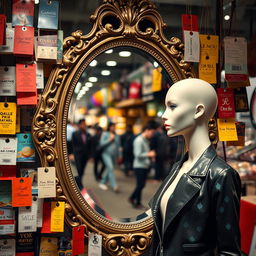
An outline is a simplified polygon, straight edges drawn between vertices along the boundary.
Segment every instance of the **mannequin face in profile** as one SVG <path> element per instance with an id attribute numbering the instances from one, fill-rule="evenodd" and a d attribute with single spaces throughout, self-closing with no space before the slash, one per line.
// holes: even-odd
<path id="1" fill-rule="evenodd" d="M 182 91 L 177 88 L 173 89 L 172 90 L 172 86 L 168 91 L 166 96 L 165 103 L 166 109 L 162 117 L 164 121 L 164 125 L 167 131 L 167 135 L 171 137 L 180 135 L 184 135 L 189 132 L 194 128 L 195 124 L 195 119 L 196 107 L 197 107 L 195 103 L 187 98 Z"/>

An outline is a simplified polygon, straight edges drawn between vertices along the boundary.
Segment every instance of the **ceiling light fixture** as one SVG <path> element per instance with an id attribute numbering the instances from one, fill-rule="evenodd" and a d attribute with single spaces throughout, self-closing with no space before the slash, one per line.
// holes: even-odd
<path id="1" fill-rule="evenodd" d="M 111 49 L 104 52 L 107 54 L 109 54 L 113 53 L 113 49 Z"/>
<path id="2" fill-rule="evenodd" d="M 96 77 L 90 77 L 89 76 L 88 81 L 94 83 L 92 82 L 97 82 L 98 80 L 98 78 Z"/>
<path id="3" fill-rule="evenodd" d="M 158 62 L 154 61 L 153 66 L 154 64 L 155 69 L 156 68 L 159 66 Z"/>
<path id="4" fill-rule="evenodd" d="M 87 82 L 86 81 L 85 86 L 89 87 L 89 88 L 93 86 L 93 83 L 91 82 Z"/>
<path id="5" fill-rule="evenodd" d="M 96 66 L 98 62 L 96 61 L 98 60 L 93 60 L 89 65 L 89 66 L 94 67 Z"/>
<path id="6" fill-rule="evenodd" d="M 224 18 L 226 21 L 230 20 L 230 16 L 229 15 L 225 15 Z"/>
<path id="7" fill-rule="evenodd" d="M 85 87 L 82 87 L 81 91 L 84 92 L 89 91 L 89 88 L 87 86 L 83 86 Z"/>
<path id="8" fill-rule="evenodd" d="M 75 93 L 78 94 L 82 85 L 81 82 L 78 82 L 75 88 Z"/>
<path id="9" fill-rule="evenodd" d="M 131 56 L 131 52 L 127 51 L 121 51 L 120 53 L 119 51 L 119 56 L 122 57 L 127 57 Z"/>
<path id="10" fill-rule="evenodd" d="M 102 70 L 101 73 L 101 75 L 106 76 L 108 76 L 112 73 L 108 70 Z"/>
<path id="11" fill-rule="evenodd" d="M 107 60 L 106 65 L 112 67 L 117 65 L 117 62 L 115 61 L 108 61 Z"/>

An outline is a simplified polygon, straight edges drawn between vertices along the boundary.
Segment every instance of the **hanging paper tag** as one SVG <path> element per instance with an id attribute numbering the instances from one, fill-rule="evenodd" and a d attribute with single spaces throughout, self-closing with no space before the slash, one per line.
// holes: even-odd
<path id="1" fill-rule="evenodd" d="M 35 196 L 32 201 L 32 206 L 30 207 L 19 207 L 18 220 L 18 232 L 36 232 L 37 230 L 37 199 Z"/>
<path id="2" fill-rule="evenodd" d="M 246 87 L 251 85 L 250 82 L 249 77 L 246 81 L 232 82 L 227 81 L 227 87 L 230 88 L 235 88 Z"/>
<path id="3" fill-rule="evenodd" d="M 17 146 L 17 142 L 16 138 L 1 137 L 0 140 L 0 165 L 16 165 L 16 160 Z"/>
<path id="4" fill-rule="evenodd" d="M 38 205 L 37 210 L 37 227 L 40 228 L 42 227 L 43 219 L 43 209 L 44 199 L 37 198 Z"/>
<path id="5" fill-rule="evenodd" d="M 48 29 L 57 30 L 58 28 L 58 18 L 59 6 L 59 2 L 55 0 L 51 0 L 50 2 L 47 0 L 40 0 L 39 6 L 38 21 L 38 28 L 44 29 Z"/>
<path id="6" fill-rule="evenodd" d="M 85 227 L 83 226 L 77 226 L 79 227 L 74 227 L 72 230 L 72 249 L 73 255 L 75 255 L 84 254 L 85 248 L 84 237 Z"/>
<path id="7" fill-rule="evenodd" d="M 63 49 L 63 30 L 58 30 L 58 34 L 57 49 L 57 64 L 61 64 L 62 63 Z"/>
<path id="8" fill-rule="evenodd" d="M 38 194 L 37 181 L 37 170 L 32 168 L 21 168 L 20 171 L 20 176 L 23 177 L 31 177 L 32 181 L 32 193 L 33 195 L 37 195 Z"/>
<path id="9" fill-rule="evenodd" d="M 50 229 L 51 223 L 51 202 L 44 202 L 43 205 L 43 221 L 42 226 L 41 233 L 51 233 Z"/>
<path id="10" fill-rule="evenodd" d="M 0 66 L 0 96 L 16 96 L 16 88 L 15 83 L 16 85 L 15 78 L 15 67 L 13 66 Z"/>
<path id="11" fill-rule="evenodd" d="M 6 44 L 4 45 L 0 45 L 0 53 L 13 53 L 14 39 L 14 28 L 12 28 L 12 24 L 10 23 L 6 23 Z"/>
<path id="12" fill-rule="evenodd" d="M 225 37 L 224 39 L 225 53 L 225 78 L 226 80 L 231 82 L 236 81 L 245 81 L 248 79 L 247 62 L 247 42 L 245 38 L 241 37 Z"/>
<path id="13" fill-rule="evenodd" d="M 0 46 L 5 45 L 6 43 L 6 16 L 4 14 L 0 14 Z"/>
<path id="14" fill-rule="evenodd" d="M 37 59 L 40 60 L 56 60 L 57 58 L 57 32 L 51 33 L 50 35 L 50 32 L 44 32 L 44 35 L 40 30 L 41 34 L 38 36 L 37 45 Z"/>
<path id="15" fill-rule="evenodd" d="M 65 203 L 63 202 L 51 202 L 51 232 L 64 232 L 64 217 Z"/>
<path id="16" fill-rule="evenodd" d="M 219 63 L 218 62 L 218 55 L 219 49 L 218 45 L 219 41 L 219 37 L 215 35 L 207 35 L 201 34 L 199 35 L 200 39 L 200 63 L 206 63 L 210 62 L 208 60 L 210 59 L 213 64 Z M 208 56 L 209 58 L 209 59 L 207 58 Z"/>
<path id="17" fill-rule="evenodd" d="M 0 165 L 0 177 L 16 177 L 16 166 L 4 165 Z"/>
<path id="18" fill-rule="evenodd" d="M 18 64 L 20 63 L 16 64 L 16 91 L 19 92 L 36 92 L 36 65 L 34 64 Z"/>
<path id="19" fill-rule="evenodd" d="M 36 66 L 36 88 L 39 89 L 43 89 L 44 87 L 44 76 L 43 67 L 43 63 L 37 63 Z"/>
<path id="20" fill-rule="evenodd" d="M 237 131 L 238 139 L 237 141 L 229 141 L 227 142 L 227 146 L 245 146 L 245 123 L 243 122 L 236 122 L 236 127 Z"/>
<path id="21" fill-rule="evenodd" d="M 88 248 L 88 256 L 101 256 L 102 254 L 102 236 L 95 233 L 89 233 Z"/>
<path id="22" fill-rule="evenodd" d="M 16 134 L 16 103 L 0 102 L 0 134 Z"/>
<path id="23" fill-rule="evenodd" d="M 56 197 L 56 174 L 55 167 L 45 167 L 41 168 L 38 168 L 38 197 L 41 198 L 47 198 Z"/>
<path id="24" fill-rule="evenodd" d="M 198 31 L 198 16 L 196 15 L 187 14 L 183 14 L 182 17 L 182 30 L 191 31 Z"/>
<path id="25" fill-rule="evenodd" d="M 208 60 L 208 64 L 206 61 L 203 63 L 202 64 L 200 59 L 199 68 L 199 79 L 201 79 L 207 81 L 209 83 L 213 84 L 217 83 L 216 72 L 216 64 L 214 63 L 209 59 Z"/>
<path id="26" fill-rule="evenodd" d="M 217 90 L 218 100 L 218 117 L 223 119 L 228 118 L 235 118 L 235 111 L 234 100 L 234 96 L 233 89 L 230 88 L 226 89 L 222 88 L 218 88 Z"/>
<path id="27" fill-rule="evenodd" d="M 14 31 L 14 55 L 20 55 L 33 56 L 34 52 L 34 28 L 32 27 L 19 26 L 15 26 Z"/>
<path id="28" fill-rule="evenodd" d="M 29 0 L 23 1 L 17 0 L 13 0 L 12 11 L 12 25 L 14 26 L 18 25 L 27 26 L 33 26 L 34 10 L 34 0 Z"/>
<path id="29" fill-rule="evenodd" d="M 160 67 L 157 68 L 152 71 L 152 91 L 154 92 L 161 91 L 162 87 L 162 68 Z"/>
<path id="30" fill-rule="evenodd" d="M 10 207 L 12 204 L 12 180 L 5 178 L 1 178 L 0 181 L 0 203 L 1 207 Z"/>
<path id="31" fill-rule="evenodd" d="M 248 112 L 249 110 L 249 106 L 248 101 L 247 92 L 245 87 L 240 87 L 242 88 L 235 88 L 234 91 L 235 107 L 235 111 L 238 112 Z"/>
<path id="32" fill-rule="evenodd" d="M 37 92 L 17 92 L 17 104 L 20 105 L 37 105 Z"/>
<path id="33" fill-rule="evenodd" d="M 34 255 L 35 247 L 35 233 L 29 232 L 25 232 L 23 233 L 18 233 L 17 236 L 17 243 L 16 248 L 17 248 L 16 252 L 16 256 L 32 256 Z"/>
<path id="34" fill-rule="evenodd" d="M 184 35 L 184 47 L 185 45 L 184 54 L 184 59 L 185 61 L 194 62 L 199 62 L 200 52 L 199 33 L 194 31 L 183 31 Z"/>
<path id="35" fill-rule="evenodd" d="M 40 246 L 39 256 L 49 256 L 58 255 L 58 238 L 52 237 L 41 237 Z"/>
<path id="36" fill-rule="evenodd" d="M 12 183 L 12 206 L 15 207 L 31 206 L 32 204 L 32 181 L 30 177 L 26 178 L 13 178 Z"/>
<path id="37" fill-rule="evenodd" d="M 0 208 L 0 235 L 10 235 L 15 233 L 15 213 L 14 209 L 4 208 Z"/>
<path id="38" fill-rule="evenodd" d="M 32 134 L 30 133 L 21 133 L 16 135 L 18 141 L 17 148 L 17 162 L 34 162 L 35 160 L 35 150 L 34 145 L 32 139 Z"/>
<path id="39" fill-rule="evenodd" d="M 234 141 L 238 140 L 237 135 L 236 127 L 234 119 L 217 119 L 218 129 L 219 140 L 222 141 Z"/>
<path id="40" fill-rule="evenodd" d="M 16 252 L 15 252 L 16 250 L 15 239 L 0 239 L 0 256 L 14 256 Z"/>

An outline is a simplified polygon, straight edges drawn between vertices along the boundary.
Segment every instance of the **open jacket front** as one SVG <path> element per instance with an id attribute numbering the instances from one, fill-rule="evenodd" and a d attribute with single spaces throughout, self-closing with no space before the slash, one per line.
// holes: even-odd
<path id="1" fill-rule="evenodd" d="M 154 221 L 154 227 L 150 255 L 155 256 L 173 256 L 194 255 L 198 256 L 227 255 L 241 255 L 240 248 L 239 213 L 240 191 L 241 185 L 240 178 L 237 172 L 233 169 L 224 161 L 216 155 L 215 149 L 210 145 L 188 173 L 183 174 L 172 195 L 169 199 L 167 206 L 164 227 L 164 231 L 162 231 L 162 221 L 160 205 L 161 197 L 175 177 L 183 163 L 188 158 L 187 153 L 182 160 L 174 165 L 170 173 L 149 203 L 151 208 Z"/>

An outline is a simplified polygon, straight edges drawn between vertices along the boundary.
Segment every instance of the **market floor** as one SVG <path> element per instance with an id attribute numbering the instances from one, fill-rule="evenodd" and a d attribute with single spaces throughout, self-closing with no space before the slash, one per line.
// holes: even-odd
<path id="1" fill-rule="evenodd" d="M 108 218 L 117 221 L 124 221 L 129 219 L 136 220 L 136 217 L 149 209 L 148 204 L 149 201 L 161 183 L 151 179 L 150 178 L 153 174 L 153 169 L 149 174 L 149 178 L 144 188 L 142 194 L 142 204 L 146 207 L 143 209 L 136 209 L 129 203 L 128 199 L 130 195 L 133 191 L 135 187 L 136 181 L 135 177 L 132 172 L 129 176 L 125 176 L 121 169 L 115 169 L 115 175 L 117 180 L 118 188 L 119 186 L 118 192 L 114 192 L 110 187 L 107 191 L 102 190 L 99 186 L 98 182 L 96 182 L 93 171 L 93 163 L 89 161 L 85 170 L 82 182 L 85 188 L 85 189 L 81 191 L 83 195 L 86 199 L 89 204 L 94 208 L 95 202 L 101 209 L 97 211 L 102 213 Z M 71 166 L 75 175 L 75 166 Z"/>

